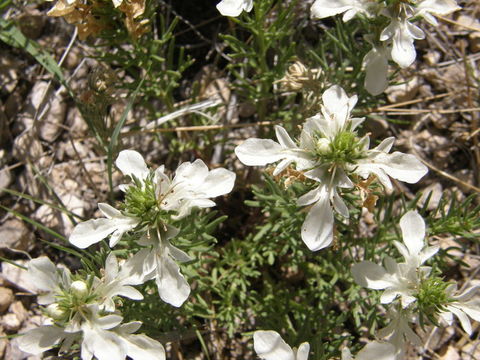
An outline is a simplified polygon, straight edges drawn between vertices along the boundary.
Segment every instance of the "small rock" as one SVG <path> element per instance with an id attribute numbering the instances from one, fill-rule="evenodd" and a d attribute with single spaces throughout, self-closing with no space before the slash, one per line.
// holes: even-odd
<path id="1" fill-rule="evenodd" d="M 13 286 L 22 291 L 29 292 L 34 294 L 38 293 L 38 288 L 35 284 L 30 278 L 27 271 L 19 267 L 9 263 L 3 261 L 1 276 L 9 285 Z M 28 262 L 21 260 L 17 260 L 16 263 L 21 266 L 26 266 Z"/>
<path id="2" fill-rule="evenodd" d="M 0 287 L 0 313 L 3 313 L 7 310 L 14 300 L 14 295 L 12 290 L 8 288 L 4 287 Z"/>
<path id="3" fill-rule="evenodd" d="M 476 360 L 480 359 L 480 340 L 475 340 L 463 346 L 461 350 L 462 360 Z"/>
<path id="4" fill-rule="evenodd" d="M 5 357 L 3 357 L 5 353 L 6 348 L 8 343 L 8 340 L 3 336 L 7 335 L 3 332 L 3 329 L 0 329 L 0 359 L 8 359 Z"/>
<path id="5" fill-rule="evenodd" d="M 34 162 L 38 160 L 42 157 L 44 152 L 43 147 L 39 140 L 29 132 L 25 132 L 15 138 L 12 151 L 13 157 L 19 161 L 24 161 L 28 159 Z"/>
<path id="6" fill-rule="evenodd" d="M 8 313 L 2 317 L 0 321 L 0 325 L 8 332 L 15 332 L 19 330 L 21 326 L 21 322 L 16 315 L 12 313 Z"/>
<path id="7" fill-rule="evenodd" d="M 49 142 L 53 142 L 60 134 L 63 130 L 62 124 L 64 123 L 66 112 L 66 104 L 58 97 L 54 97 L 51 101 L 47 106 L 49 107 L 48 112 L 41 120 L 38 125 L 38 134 L 40 138 L 44 140 Z"/>
<path id="8" fill-rule="evenodd" d="M 446 352 L 443 356 L 440 357 L 440 360 L 459 360 L 461 359 L 457 349 L 452 345 L 449 345 Z"/>
<path id="9" fill-rule="evenodd" d="M 0 248 L 15 249 L 25 251 L 29 249 L 32 245 L 34 240 L 34 235 L 32 231 L 20 220 L 13 218 L 5 221 L 0 227 Z"/>
<path id="10" fill-rule="evenodd" d="M 389 126 L 388 122 L 382 118 L 375 116 L 371 116 L 365 121 L 364 125 L 366 130 L 372 134 L 371 138 L 373 139 L 378 138 L 384 138 L 388 130 Z"/>
<path id="11" fill-rule="evenodd" d="M 12 172 L 6 167 L 2 169 L 0 169 L 0 189 L 3 188 L 8 188 L 11 183 L 12 183 L 13 179 Z M 4 192 L 0 190 L 0 196 L 4 194 Z"/>
<path id="12" fill-rule="evenodd" d="M 440 52 L 435 50 L 429 50 L 424 56 L 424 58 L 427 64 L 431 66 L 437 65 L 439 61 L 441 57 L 441 56 Z"/>
<path id="13" fill-rule="evenodd" d="M 2 52 L 2 56 L 0 58 L 0 84 L 3 84 L 0 88 L 0 94 L 8 94 L 12 92 L 15 88 L 17 84 L 18 80 L 18 71 L 19 71 L 16 59 L 11 56 L 7 55 L 6 52 Z"/>
<path id="14" fill-rule="evenodd" d="M 385 91 L 387 95 L 388 99 L 391 103 L 395 103 L 407 101 L 412 100 L 417 95 L 420 85 L 419 78 L 416 76 L 407 81 L 398 85 L 393 85 L 388 87 Z"/>
<path id="15" fill-rule="evenodd" d="M 26 12 L 19 16 L 17 22 L 21 31 L 25 37 L 32 39 L 37 39 L 42 35 L 43 31 L 46 21 L 46 15 L 36 9 L 31 9 L 26 8 Z"/>
<path id="16" fill-rule="evenodd" d="M 28 315 L 28 313 L 23 304 L 21 301 L 15 301 L 10 305 L 9 310 L 9 312 L 15 314 L 21 323 L 22 323 L 27 319 Z"/>

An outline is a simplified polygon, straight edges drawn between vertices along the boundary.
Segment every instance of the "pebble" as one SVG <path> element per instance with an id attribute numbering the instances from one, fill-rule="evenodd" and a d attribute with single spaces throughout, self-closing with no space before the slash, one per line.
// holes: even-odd
<path id="1" fill-rule="evenodd" d="M 4 287 L 0 287 L 0 314 L 5 312 L 7 310 L 14 300 L 14 295 L 12 290 L 8 288 Z"/>
<path id="2" fill-rule="evenodd" d="M 28 228 L 21 220 L 14 218 L 5 221 L 0 227 L 0 249 L 14 249 L 18 250 L 25 251 L 32 247 L 34 239 L 33 231 Z"/>

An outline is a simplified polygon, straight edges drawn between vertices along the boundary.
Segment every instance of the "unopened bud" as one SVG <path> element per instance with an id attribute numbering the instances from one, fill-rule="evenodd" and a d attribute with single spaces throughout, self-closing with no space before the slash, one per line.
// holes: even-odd
<path id="1" fill-rule="evenodd" d="M 49 305 L 48 305 L 46 309 L 47 314 L 52 318 L 52 319 L 57 320 L 61 319 L 64 315 L 63 309 L 62 311 L 57 303 L 53 303 Z"/>
<path id="2" fill-rule="evenodd" d="M 326 154 L 330 149 L 330 142 L 328 139 L 324 138 L 321 138 L 317 140 L 317 150 L 319 154 Z"/>
<path id="3" fill-rule="evenodd" d="M 84 281 L 78 280 L 73 282 L 72 283 L 70 289 L 74 296 L 79 297 L 79 298 L 84 296 L 88 293 L 88 289 L 87 285 Z"/>

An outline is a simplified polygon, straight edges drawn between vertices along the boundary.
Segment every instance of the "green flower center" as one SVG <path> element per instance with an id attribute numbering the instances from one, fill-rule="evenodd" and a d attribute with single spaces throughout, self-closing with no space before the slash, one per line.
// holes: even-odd
<path id="1" fill-rule="evenodd" d="M 60 293 L 56 297 L 56 302 L 46 307 L 46 313 L 58 323 L 65 324 L 69 322 L 79 312 L 84 318 L 89 315 L 87 305 L 95 302 L 98 300 L 98 296 L 92 290 L 92 286 L 91 282 L 85 283 L 85 291 L 77 291 L 74 288 L 62 289 Z"/>
<path id="2" fill-rule="evenodd" d="M 417 303 L 421 316 L 425 316 L 435 324 L 435 316 L 438 312 L 442 310 L 444 306 L 448 304 L 450 301 L 447 294 L 445 290 L 449 284 L 442 279 L 438 277 L 432 277 L 422 281 L 420 286 L 418 290 L 417 299 Z"/>
<path id="3" fill-rule="evenodd" d="M 333 140 L 330 140 L 324 137 L 319 134 L 315 134 L 316 147 L 313 155 L 318 158 L 318 163 L 328 163 L 334 166 L 341 166 L 343 167 L 348 164 L 354 165 L 358 160 L 365 157 L 362 144 L 354 132 L 348 131 L 342 131 L 337 134 Z"/>

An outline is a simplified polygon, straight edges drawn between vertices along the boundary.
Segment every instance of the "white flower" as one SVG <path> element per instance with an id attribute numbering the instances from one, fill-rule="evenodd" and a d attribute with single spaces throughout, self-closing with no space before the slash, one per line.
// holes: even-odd
<path id="1" fill-rule="evenodd" d="M 385 304 L 390 303 L 399 297 L 403 308 L 407 307 L 412 303 L 416 301 L 416 296 L 422 280 L 429 276 L 431 267 L 420 266 L 438 251 L 438 247 L 424 247 L 425 225 L 423 220 L 419 214 L 413 211 L 409 211 L 400 219 L 400 225 L 402 232 L 404 245 L 398 242 L 394 243 L 406 260 L 399 264 L 389 257 L 385 257 L 385 268 L 370 261 L 366 261 L 356 264 L 352 267 L 352 274 L 357 284 L 372 289 L 380 290 L 385 289 L 381 297 L 381 302 Z"/>
<path id="2" fill-rule="evenodd" d="M 45 313 L 51 317 L 55 323 L 30 330 L 17 339 L 18 345 L 22 351 L 36 355 L 48 350 L 57 345 L 61 344 L 60 353 L 69 350 L 73 344 L 77 342 L 81 345 L 81 360 L 91 360 L 93 356 L 100 360 L 123 360 L 128 356 L 136 360 L 153 359 L 165 359 L 163 345 L 143 335 L 132 335 L 134 331 L 138 330 L 140 323 L 134 323 L 121 325 L 122 318 L 115 309 L 114 296 L 122 296 L 137 300 L 143 299 L 143 295 L 130 286 L 144 281 L 140 270 L 145 254 L 138 254 L 124 262 L 120 269 L 115 256 L 111 253 L 108 257 L 104 276 L 100 279 L 96 277 L 90 277 L 86 280 L 79 280 L 77 276 L 73 276 L 66 270 L 57 267 L 46 257 L 30 260 L 28 267 L 28 276 L 37 283 L 43 294 L 39 299 L 39 303 L 47 305 Z"/>
<path id="3" fill-rule="evenodd" d="M 143 272 L 143 264 L 146 254 L 146 250 L 142 250 L 122 263 L 120 268 L 117 258 L 112 251 L 109 255 L 106 260 L 103 279 L 95 279 L 94 284 L 94 290 L 98 298 L 98 302 L 102 310 L 111 311 L 115 310 L 114 296 L 119 296 L 126 297 L 133 300 L 142 300 L 144 295 L 130 285 L 139 285 L 145 282 L 145 278 Z"/>
<path id="4" fill-rule="evenodd" d="M 393 17 L 390 23 L 382 32 L 380 36 L 380 41 L 384 41 L 391 40 L 393 44 L 391 52 L 392 60 L 396 62 L 400 67 L 405 68 L 411 65 L 414 61 L 416 57 L 416 52 L 413 40 L 422 39 L 426 36 L 421 28 L 409 22 L 408 18 L 399 18 Z"/>
<path id="5" fill-rule="evenodd" d="M 298 145 L 292 140 L 284 128 L 276 125 L 275 129 L 278 142 L 266 139 L 248 139 L 234 150 L 241 162 L 247 165 L 264 165 L 280 161 L 272 175 L 278 175 L 291 164 L 295 164 L 296 170 L 303 171 L 304 176 L 320 184 L 317 187 L 300 197 L 296 203 L 300 206 L 312 205 L 310 210 L 302 227 L 302 239 L 311 250 L 315 251 L 330 245 L 333 240 L 334 209 L 347 219 L 349 215 L 348 209 L 338 192 L 337 188 L 352 188 L 355 184 L 350 180 L 349 175 L 357 175 L 365 179 L 374 174 L 387 189 L 392 187 L 388 176 L 414 184 L 427 172 L 427 168 L 412 155 L 396 152 L 388 154 L 394 142 L 394 137 L 385 140 L 374 149 L 369 149 L 369 137 L 357 138 L 356 129 L 362 122 L 364 118 L 351 118 L 351 112 L 357 101 L 357 96 L 348 97 L 342 88 L 335 85 L 326 90 L 322 96 L 323 102 L 320 113 L 306 120 L 300 135 L 300 140 Z"/>
<path id="6" fill-rule="evenodd" d="M 339 14 L 344 13 L 342 20 L 346 22 L 353 18 L 357 13 L 363 13 L 370 16 L 370 11 L 374 4 L 372 1 L 368 0 L 316 0 L 312 6 L 311 11 L 312 17 L 321 19 Z"/>
<path id="7" fill-rule="evenodd" d="M 355 357 L 352 357 L 350 350 L 346 347 L 342 349 L 342 353 L 341 360 L 396 360 L 396 351 L 395 347 L 391 344 L 386 342 L 373 341 L 368 343 L 359 351 Z"/>
<path id="8" fill-rule="evenodd" d="M 397 358 L 399 359 L 403 359 L 403 355 L 405 348 L 405 339 L 417 346 L 422 346 L 423 344 L 420 338 L 411 328 L 409 324 L 413 321 L 413 317 L 408 309 L 404 309 L 397 311 L 393 309 L 389 309 L 387 316 L 391 320 L 387 326 L 377 332 L 378 337 L 382 338 L 386 338 L 389 342 L 395 346 Z"/>
<path id="9" fill-rule="evenodd" d="M 157 234 L 153 233 L 147 238 L 142 239 L 141 244 L 147 246 L 152 246 L 152 250 L 143 250 L 147 252 L 144 258 L 143 265 L 143 270 L 146 280 L 154 279 L 157 286 L 160 298 L 164 301 L 176 307 L 180 307 L 188 297 L 190 293 L 190 286 L 181 273 L 176 261 L 183 262 L 191 261 L 191 258 L 184 252 L 172 245 L 169 240 L 177 235 L 180 230 L 168 225 L 165 231 L 159 230 Z"/>
<path id="10" fill-rule="evenodd" d="M 236 17 L 240 15 L 242 11 L 251 12 L 253 5 L 253 0 L 223 0 L 217 4 L 217 8 L 220 13 L 224 16 Z"/>
<path id="11" fill-rule="evenodd" d="M 128 184 L 119 187 L 126 193 L 128 198 L 129 191 L 139 190 L 143 197 L 139 200 L 134 197 L 139 195 L 133 193 L 131 201 L 149 201 L 149 206 L 152 206 L 150 214 L 138 213 L 137 208 L 129 209 L 129 202 L 125 204 L 126 210 L 122 212 L 107 204 L 99 203 L 99 208 L 106 218 L 89 220 L 76 226 L 69 239 L 72 244 L 81 248 L 85 248 L 104 239 L 110 235 L 110 247 L 115 246 L 125 233 L 133 230 L 142 223 L 155 222 L 156 219 L 142 218 L 152 216 L 162 216 L 177 220 L 190 214 L 193 208 L 204 208 L 216 206 L 210 198 L 226 194 L 232 190 L 236 174 L 223 168 L 219 168 L 209 171 L 206 165 L 199 159 L 192 163 L 188 162 L 182 163 L 178 168 L 172 181 L 164 172 L 164 166 L 159 167 L 153 174 L 148 168 L 143 158 L 138 152 L 130 150 L 123 150 L 119 155 L 116 161 L 117 167 L 126 175 L 138 181 L 132 185 Z"/>
<path id="12" fill-rule="evenodd" d="M 472 326 L 469 317 L 480 323 L 480 298 L 479 294 L 480 290 L 480 285 L 473 286 L 468 288 L 461 293 L 457 295 L 457 288 L 456 284 L 452 284 L 447 287 L 446 292 L 449 302 L 444 308 L 446 309 L 440 312 L 440 315 L 450 326 L 453 322 L 453 314 L 459 319 L 463 329 L 468 335 L 472 335 Z"/>
<path id="13" fill-rule="evenodd" d="M 94 357 L 99 360 L 123 360 L 128 356 L 135 360 L 142 360 L 165 359 L 165 352 L 163 346 L 158 342 L 142 334 L 137 335 L 132 333 L 138 330 L 141 325 L 140 321 L 121 325 L 122 317 L 115 314 L 111 314 L 103 316 L 99 315 L 99 308 L 95 303 L 84 308 L 82 322 L 76 326 L 76 331 L 72 331 L 67 327 L 63 328 L 55 325 L 42 326 L 31 330 L 23 334 L 17 339 L 17 343 L 22 351 L 35 355 L 40 354 L 63 342 L 59 353 L 66 351 L 76 342 L 81 343 L 81 360 L 90 360 Z"/>
<path id="14" fill-rule="evenodd" d="M 273 331 L 255 331 L 253 338 L 254 338 L 254 347 L 255 351 L 260 358 L 264 360 L 307 360 L 310 348 L 310 346 L 307 342 L 301 343 L 298 349 L 293 349 L 287 344 L 285 342 L 277 332 Z"/>

